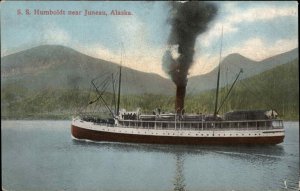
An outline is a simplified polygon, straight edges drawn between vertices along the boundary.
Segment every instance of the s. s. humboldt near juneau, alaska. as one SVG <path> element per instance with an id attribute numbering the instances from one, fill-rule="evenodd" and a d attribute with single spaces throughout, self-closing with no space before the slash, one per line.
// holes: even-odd
<path id="1" fill-rule="evenodd" d="M 225 190 L 299 190 L 299 64 L 298 41 L 298 3 L 294 1 L 237 2 L 159 1 L 142 2 L 120 1 L 1 1 L 1 111 L 2 157 L 2 190 L 158 190 Z"/>

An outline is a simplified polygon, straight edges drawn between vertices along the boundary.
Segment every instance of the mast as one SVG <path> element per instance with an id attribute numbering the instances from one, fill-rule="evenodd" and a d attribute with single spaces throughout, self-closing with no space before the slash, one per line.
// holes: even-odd
<path id="1" fill-rule="evenodd" d="M 116 104 L 116 98 L 115 83 L 114 75 L 112 72 L 112 82 L 113 94 L 113 98 L 114 112 L 115 116 L 117 111 Z"/>
<path id="2" fill-rule="evenodd" d="M 116 114 L 118 117 L 119 113 L 120 99 L 121 84 L 121 75 L 122 61 L 122 51 L 121 53 L 121 60 L 119 70 L 119 76 L 118 89 L 118 93 L 117 108 L 117 112 Z"/>
<path id="3" fill-rule="evenodd" d="M 120 102 L 120 98 L 121 84 L 121 70 L 122 66 L 120 65 L 119 71 L 119 75 L 118 90 L 118 94 L 117 107 L 117 111 L 116 115 L 119 115 L 119 110 Z"/>
<path id="4" fill-rule="evenodd" d="M 217 112 L 218 104 L 218 99 L 219 89 L 220 73 L 220 66 L 221 58 L 222 48 L 223 32 L 223 25 L 222 27 L 221 42 L 220 55 L 218 69 L 217 82 L 216 95 L 215 104 L 214 117 L 216 118 L 217 114 L 218 110 Z"/>

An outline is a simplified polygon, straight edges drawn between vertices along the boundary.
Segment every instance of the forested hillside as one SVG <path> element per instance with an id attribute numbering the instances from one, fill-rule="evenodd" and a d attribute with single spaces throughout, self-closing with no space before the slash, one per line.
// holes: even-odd
<path id="1" fill-rule="evenodd" d="M 227 111 L 239 109 L 275 109 L 279 114 L 281 118 L 292 120 L 298 120 L 299 116 L 299 80 L 298 59 L 272 69 L 255 76 L 237 82 L 220 111 L 221 114 Z M 95 92 L 85 91 L 78 89 L 53 89 L 49 88 L 36 92 L 17 85 L 10 85 L 6 87 L 2 87 L 1 100 L 1 111 L 2 118 L 69 118 L 79 112 L 89 112 L 104 110 L 103 104 L 92 104 L 87 106 L 90 100 L 94 100 L 98 97 Z M 158 107 L 167 112 L 173 112 L 174 108 L 174 96 L 151 94 L 150 93 L 139 95 L 132 95 L 126 94 L 121 97 L 121 108 L 125 108 L 129 110 L 133 110 L 139 107 L 145 112 L 149 113 Z M 191 113 L 212 113 L 214 108 L 215 98 L 215 90 L 195 95 L 187 95 L 185 101 L 185 111 Z M 114 95 L 107 92 L 104 96 L 109 106 L 114 109 L 113 103 Z M 219 104 L 221 104 L 231 85 L 220 89 L 220 95 Z"/>

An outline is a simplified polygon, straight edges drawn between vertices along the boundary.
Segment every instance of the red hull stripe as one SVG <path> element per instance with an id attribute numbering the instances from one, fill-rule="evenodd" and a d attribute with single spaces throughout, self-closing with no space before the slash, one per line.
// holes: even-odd
<path id="1" fill-rule="evenodd" d="M 126 134 L 107 132 L 91 130 L 82 128 L 72 125 L 71 132 L 73 136 L 78 139 L 85 139 L 95 141 L 99 141 L 122 142 L 138 143 L 161 144 L 170 144 L 193 145 L 241 145 L 272 144 L 278 144 L 283 142 L 284 136 L 275 136 L 269 137 L 271 136 L 259 137 L 182 137 L 160 136 L 146 135 Z"/>

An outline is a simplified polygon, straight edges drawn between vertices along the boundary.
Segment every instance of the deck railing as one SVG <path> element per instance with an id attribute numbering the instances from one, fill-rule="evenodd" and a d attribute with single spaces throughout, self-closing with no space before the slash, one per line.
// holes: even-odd
<path id="1" fill-rule="evenodd" d="M 153 121 L 131 120 L 119 120 L 119 125 L 117 126 L 132 128 L 152 129 L 169 130 L 198 130 L 196 131 L 203 130 L 201 131 L 210 130 L 220 131 L 225 130 L 262 130 L 279 129 L 283 129 L 283 120 L 258 120 L 236 121 L 174 121 Z"/>

